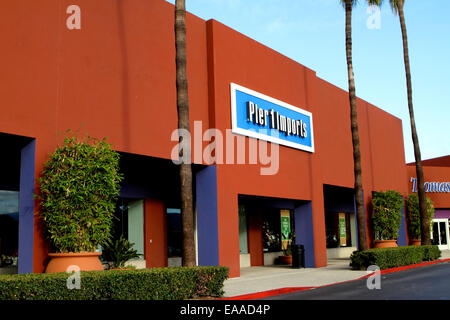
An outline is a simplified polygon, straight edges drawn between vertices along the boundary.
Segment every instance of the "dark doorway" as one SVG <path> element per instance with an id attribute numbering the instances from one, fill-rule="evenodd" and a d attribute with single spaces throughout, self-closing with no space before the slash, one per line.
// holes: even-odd
<path id="1" fill-rule="evenodd" d="M 33 222 L 34 201 L 33 197 L 34 191 L 34 139 L 15 135 L 0 133 L 0 147 L 2 151 L 2 157 L 0 157 L 0 273 L 21 273 L 32 272 L 33 268 Z"/>

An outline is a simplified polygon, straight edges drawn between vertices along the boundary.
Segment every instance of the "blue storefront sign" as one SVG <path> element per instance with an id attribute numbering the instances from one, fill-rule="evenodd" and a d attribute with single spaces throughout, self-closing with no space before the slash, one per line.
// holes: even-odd
<path id="1" fill-rule="evenodd" d="M 273 98 L 233 83 L 231 83 L 231 101 L 232 131 L 233 133 L 247 136 L 275 143 L 310 152 L 314 152 L 314 139 L 312 113 Z"/>

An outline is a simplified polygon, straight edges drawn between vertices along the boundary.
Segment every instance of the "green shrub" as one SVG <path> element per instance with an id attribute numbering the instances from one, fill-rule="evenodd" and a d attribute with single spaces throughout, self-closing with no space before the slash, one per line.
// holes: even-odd
<path id="1" fill-rule="evenodd" d="M 368 266 L 375 265 L 382 269 L 394 268 L 397 267 L 420 263 L 426 261 L 433 261 L 439 259 L 441 255 L 441 252 L 437 246 L 433 246 L 408 246 L 389 248 L 379 248 L 362 251 L 354 251 L 350 257 L 351 261 L 350 266 L 355 270 L 366 270 Z"/>
<path id="2" fill-rule="evenodd" d="M 419 202 L 417 194 L 410 194 L 406 199 L 407 216 L 408 228 L 408 232 L 410 239 L 420 240 L 421 236 L 421 228 L 420 213 Z M 432 201 L 427 196 L 427 212 L 429 217 L 430 225 L 431 231 L 432 229 L 433 219 L 435 210 Z"/>
<path id="3" fill-rule="evenodd" d="M 113 215 L 115 208 L 116 197 L 119 193 L 122 176 L 119 172 L 119 153 L 111 149 L 111 145 L 104 140 L 98 140 L 88 136 L 84 141 L 74 137 L 65 137 L 63 144 L 50 155 L 50 159 L 45 163 L 42 175 L 39 179 L 40 193 L 37 197 L 40 201 L 41 211 L 41 216 L 45 223 L 47 235 L 54 249 L 58 252 L 72 252 L 95 251 L 99 245 L 105 244 L 110 237 Z"/>
<path id="4" fill-rule="evenodd" d="M 394 240 L 398 238 L 398 232 L 401 222 L 401 211 L 403 204 L 402 195 L 396 191 L 389 190 L 385 192 L 373 192 L 372 202 L 373 208 L 372 218 L 375 240 Z"/>
<path id="5" fill-rule="evenodd" d="M 138 258 L 142 255 L 137 253 L 137 250 L 133 249 L 134 243 L 132 243 L 126 239 L 121 234 L 120 238 L 114 241 L 108 241 L 107 245 L 103 248 L 102 253 L 102 257 L 103 261 L 112 262 L 114 268 L 123 268 L 128 260 Z"/>
<path id="6" fill-rule="evenodd" d="M 0 300 L 176 300 L 193 298 L 203 296 L 214 296 L 218 297 L 223 295 L 223 283 L 227 279 L 229 270 L 225 267 L 200 267 L 180 268 L 156 268 L 136 270 L 116 270 L 81 272 L 81 288 L 68 290 L 67 285 L 68 273 L 5 275 L 0 276 Z"/>

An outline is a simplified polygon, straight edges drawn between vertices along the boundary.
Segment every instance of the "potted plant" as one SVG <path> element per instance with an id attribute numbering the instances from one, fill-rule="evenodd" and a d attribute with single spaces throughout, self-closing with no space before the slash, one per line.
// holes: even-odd
<path id="1" fill-rule="evenodd" d="M 292 264 L 292 250 L 291 243 L 289 243 L 286 248 L 287 249 L 283 250 L 283 255 L 278 257 L 278 262 L 281 264 Z"/>
<path id="2" fill-rule="evenodd" d="M 109 241 L 102 251 L 102 259 L 110 264 L 112 269 L 124 269 L 126 262 L 132 259 L 138 258 L 142 255 L 137 253 L 137 250 L 133 249 L 134 243 L 132 243 L 126 239 L 121 234 L 120 238 L 114 241 Z"/>
<path id="3" fill-rule="evenodd" d="M 283 255 L 278 257 L 278 263 L 283 264 L 288 264 L 288 265 L 292 264 L 292 246 L 294 242 L 295 244 L 295 234 L 294 232 L 290 232 L 288 237 L 289 239 L 289 241 L 286 247 L 283 251 Z"/>
<path id="4" fill-rule="evenodd" d="M 372 218 L 374 234 L 375 238 L 374 245 L 375 248 L 388 247 L 396 247 L 397 245 L 396 241 L 398 237 L 398 232 L 401 222 L 402 197 L 400 193 L 392 190 L 389 190 L 385 192 L 373 192 L 372 203 L 373 207 Z"/>
<path id="5" fill-rule="evenodd" d="M 116 197 L 119 193 L 122 176 L 119 172 L 119 153 L 113 150 L 105 139 L 99 140 L 88 136 L 84 139 L 79 139 L 75 137 L 66 137 L 62 145 L 58 147 L 50 156 L 49 160 L 44 165 L 42 175 L 39 179 L 40 191 L 38 198 L 40 202 L 40 212 L 53 253 L 49 253 L 50 261 L 46 269 L 46 273 L 65 272 L 70 265 L 77 265 L 82 271 L 97 270 L 104 270 L 99 258 L 101 253 L 96 251 L 100 245 L 106 244 L 111 234 Z"/>
<path id="6" fill-rule="evenodd" d="M 421 246 L 421 231 L 420 212 L 418 196 L 415 194 L 410 194 L 406 199 L 407 214 L 408 236 L 409 234 L 410 244 L 412 245 Z M 430 227 L 432 231 L 432 226 L 434 214 L 434 207 L 432 202 L 428 197 L 426 198 L 427 204 L 427 212 L 429 216 Z"/>

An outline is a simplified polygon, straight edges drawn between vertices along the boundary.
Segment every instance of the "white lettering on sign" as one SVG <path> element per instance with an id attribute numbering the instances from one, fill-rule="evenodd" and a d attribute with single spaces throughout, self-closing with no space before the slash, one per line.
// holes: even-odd
<path id="1" fill-rule="evenodd" d="M 71 15 L 67 18 L 66 23 L 66 25 L 69 30 L 73 30 L 75 29 L 80 30 L 81 28 L 81 10 L 79 6 L 75 5 L 71 5 L 67 7 L 66 13 Z"/>
<path id="2" fill-rule="evenodd" d="M 436 193 L 449 193 L 450 191 L 450 182 L 425 182 L 424 184 L 425 192 Z M 412 192 L 417 192 L 417 178 L 411 178 L 410 180 L 412 183 Z"/>

